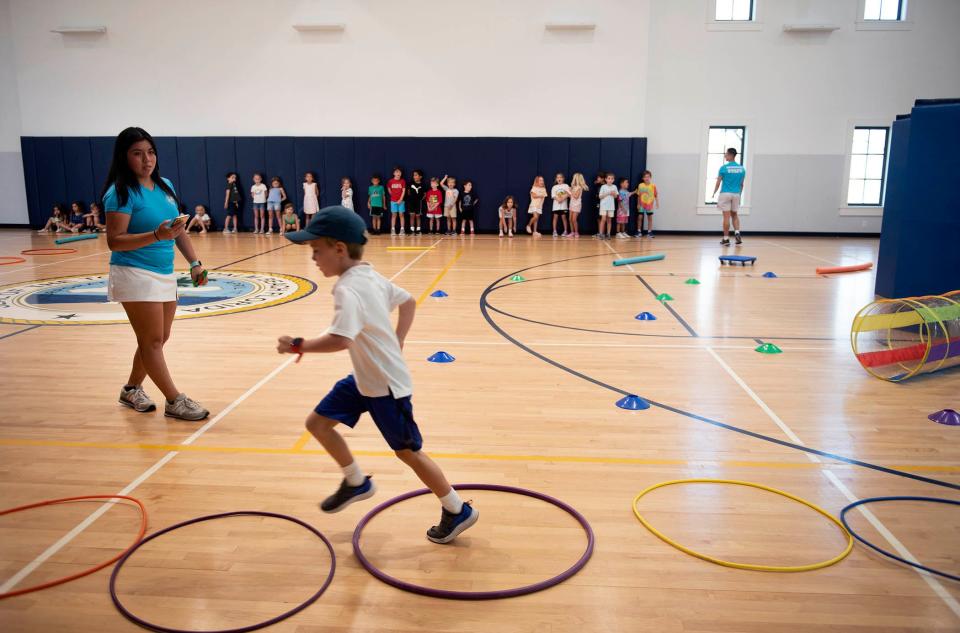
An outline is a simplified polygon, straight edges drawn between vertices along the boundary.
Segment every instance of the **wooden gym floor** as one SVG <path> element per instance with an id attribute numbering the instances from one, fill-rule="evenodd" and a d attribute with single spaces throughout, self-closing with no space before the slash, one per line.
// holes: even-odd
<path id="1" fill-rule="evenodd" d="M 317 283 L 314 294 L 270 308 L 176 322 L 166 356 L 179 387 L 212 410 L 205 426 L 136 413 L 115 402 L 135 346 L 129 325 L 0 324 L 0 505 L 5 508 L 51 498 L 128 491 L 147 505 L 151 531 L 200 515 L 239 509 L 291 513 L 328 535 L 337 553 L 336 577 L 321 600 L 271 631 L 644 632 L 943 632 L 960 630 L 960 586 L 902 567 L 857 545 L 846 560 L 819 571 L 785 574 L 733 570 L 690 557 L 655 538 L 632 515 L 632 497 L 650 484 L 680 478 L 737 478 L 781 488 L 836 513 L 854 497 L 914 495 L 960 499 L 955 489 L 815 456 L 770 440 L 793 443 L 953 484 L 960 483 L 960 429 L 930 423 L 927 413 L 958 405 L 958 369 L 894 385 L 863 372 L 850 351 L 849 324 L 856 310 L 872 299 L 873 272 L 818 277 L 815 266 L 876 261 L 877 240 L 751 237 L 735 252 L 758 256 L 755 268 L 720 268 L 718 238 L 661 236 L 652 241 L 467 238 L 373 238 L 365 258 L 422 300 L 405 351 L 415 382 L 415 410 L 430 451 L 453 482 L 509 484 L 553 495 L 583 512 L 596 532 L 596 553 L 582 572 L 557 587 L 526 597 L 481 603 L 445 601 L 413 595 L 383 584 L 361 568 L 351 550 L 351 531 L 369 508 L 421 484 L 390 452 L 368 417 L 345 436 L 379 486 L 377 497 L 334 515 L 322 515 L 315 504 L 337 486 L 341 474 L 303 430 L 303 419 L 334 381 L 349 372 L 348 354 L 307 356 L 298 365 L 274 352 L 276 336 L 320 333 L 330 320 L 332 284 L 313 267 L 308 250 L 274 236 L 210 234 L 193 238 L 207 267 L 300 276 Z M 136 614 L 163 626 L 204 630 L 238 627 L 275 616 L 312 594 L 327 574 L 330 559 L 320 540 L 294 524 L 248 516 L 187 527 L 151 542 L 130 559 L 119 579 L 119 594 Z M 372 521 L 362 539 L 369 558 L 393 576 L 435 587 L 466 590 L 501 589 L 540 581 L 571 566 L 586 546 L 582 529 L 562 511 L 535 500 L 502 493 L 467 493 L 481 513 L 480 522 L 451 546 L 432 545 L 422 534 L 440 515 L 435 501 L 424 496 L 393 507 Z M 706 483 L 660 488 L 640 501 L 646 517 L 673 539 L 720 558 L 771 565 L 798 565 L 830 559 L 845 543 L 837 527 L 800 504 L 759 490 Z M 137 513 L 128 505 L 114 506 L 89 526 L 83 522 L 100 503 L 70 503 L 0 517 L 0 591 L 43 553 L 51 554 L 18 584 L 20 588 L 79 571 L 119 552 L 137 534 Z M 108 595 L 109 569 L 58 587 L 0 601 L 2 631 L 139 631 L 116 612 Z M 853 511 L 850 521 L 862 534 L 889 549 L 883 529 L 923 564 L 960 573 L 960 516 L 955 506 L 893 502 L 869 507 L 876 523 Z M 106 273 L 109 254 L 102 238 L 75 243 L 76 254 L 26 257 L 26 263 L 0 266 L 0 286 L 64 276 Z M 52 245 L 52 236 L 9 230 L 0 234 L 0 256 Z M 603 384 L 676 408 L 628 412 L 613 406 L 620 395 Z M 621 255 L 666 252 L 664 261 L 613 268 L 614 250 Z M 711 425 L 695 415 L 766 436 L 762 439 Z M 425 362 L 438 349 L 457 357 L 452 365 Z M 755 353 L 759 340 L 782 347 L 779 356 Z M 654 312 L 657 321 L 635 321 L 640 311 Z M 386 250 L 390 246 L 433 246 L 427 250 Z M 450 294 L 443 301 L 428 297 L 437 288 Z M 666 306 L 655 300 L 659 292 L 674 296 Z M 526 283 L 508 281 L 519 270 Z"/>

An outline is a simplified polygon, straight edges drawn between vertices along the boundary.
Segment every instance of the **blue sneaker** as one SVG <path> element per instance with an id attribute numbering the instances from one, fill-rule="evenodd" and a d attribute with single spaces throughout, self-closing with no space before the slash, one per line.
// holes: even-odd
<path id="1" fill-rule="evenodd" d="M 427 538 L 431 541 L 438 544 L 445 544 L 451 542 L 461 533 L 475 524 L 479 517 L 479 512 L 471 507 L 470 502 L 464 502 L 461 512 L 458 514 L 454 514 L 443 508 L 440 524 L 432 527 L 426 533 Z"/>
<path id="2" fill-rule="evenodd" d="M 376 488 L 370 476 L 366 476 L 364 483 L 359 486 L 354 487 L 348 485 L 345 479 L 341 482 L 339 489 L 332 495 L 326 498 L 320 505 L 322 511 L 328 513 L 335 513 L 341 511 L 354 502 L 369 498 L 375 494 Z"/>

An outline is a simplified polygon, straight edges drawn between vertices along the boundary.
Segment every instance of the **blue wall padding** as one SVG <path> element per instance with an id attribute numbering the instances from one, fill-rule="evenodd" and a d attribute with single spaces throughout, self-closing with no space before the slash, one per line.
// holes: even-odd
<path id="1" fill-rule="evenodd" d="M 887 191 L 877 269 L 876 293 L 882 297 L 895 298 L 945 293 L 960 288 L 960 217 L 957 211 L 955 185 L 960 168 L 960 155 L 956 150 L 960 137 L 960 104 L 944 105 L 919 105 L 913 108 L 909 119 L 901 119 L 894 123 L 891 141 Z"/>
<path id="2" fill-rule="evenodd" d="M 302 176 L 308 170 L 316 173 L 321 192 L 321 207 L 340 203 L 340 177 L 349 176 L 354 180 L 356 210 L 367 220 L 366 194 L 371 174 L 377 172 L 389 180 L 393 166 L 399 164 L 409 182 L 413 168 L 424 169 L 427 178 L 447 173 L 458 178 L 460 186 L 466 178 L 473 180 L 481 200 L 477 230 L 495 231 L 498 224 L 496 208 L 508 193 L 515 196 L 519 210 L 518 224 L 526 224 L 529 192 L 534 176 L 542 174 L 549 190 L 555 173 L 562 170 L 570 182 L 573 172 L 582 171 L 591 190 L 584 198 L 584 212 L 579 223 L 583 232 L 596 230 L 593 178 L 599 168 L 629 175 L 634 186 L 646 164 L 646 138 L 512 138 L 490 137 L 465 138 L 367 137 L 156 137 L 161 173 L 171 180 L 190 213 L 196 204 L 208 205 L 217 227 L 222 227 L 226 172 L 237 170 L 243 198 L 241 228 L 253 225 L 249 194 L 253 172 L 262 172 L 268 185 L 271 176 L 279 175 L 298 212 L 302 212 Z M 55 201 L 66 204 L 75 199 L 88 203 L 100 194 L 112 157 L 113 137 L 21 137 L 27 198 L 31 224 L 43 226 Z M 551 203 L 546 200 L 540 231 L 549 230 Z"/>

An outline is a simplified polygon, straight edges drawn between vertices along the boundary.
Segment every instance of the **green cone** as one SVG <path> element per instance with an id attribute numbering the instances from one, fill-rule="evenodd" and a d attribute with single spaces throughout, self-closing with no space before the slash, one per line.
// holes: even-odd
<path id="1" fill-rule="evenodd" d="M 700 283 L 697 279 L 693 278 L 690 278 L 685 281 L 685 284 L 692 285 L 700 285 Z"/>
<path id="2" fill-rule="evenodd" d="M 765 354 L 778 354 L 783 352 L 779 347 L 772 343 L 763 343 L 754 349 L 757 352 Z"/>
<path id="3" fill-rule="evenodd" d="M 520 282 L 525 281 L 524 277 L 518 274 L 519 275 L 515 275 L 510 278 L 510 281 L 515 282 Z"/>
<path id="4" fill-rule="evenodd" d="M 662 302 L 668 301 L 672 301 L 673 297 L 671 295 L 664 293 L 662 293 L 656 296 L 656 300 Z"/>

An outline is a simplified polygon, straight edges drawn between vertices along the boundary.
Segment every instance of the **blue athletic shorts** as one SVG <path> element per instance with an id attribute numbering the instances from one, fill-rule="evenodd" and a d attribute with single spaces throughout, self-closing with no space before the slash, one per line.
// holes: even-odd
<path id="1" fill-rule="evenodd" d="M 405 213 L 405 202 L 402 201 L 398 202 L 390 201 L 390 211 L 393 213 Z"/>
<path id="2" fill-rule="evenodd" d="M 314 409 L 317 414 L 337 421 L 351 428 L 355 427 L 361 415 L 365 412 L 369 413 L 391 449 L 419 451 L 422 447 L 422 437 L 413 416 L 411 397 L 395 398 L 391 395 L 379 397 L 366 397 L 359 392 L 353 374 L 337 382 L 333 388 Z"/>

